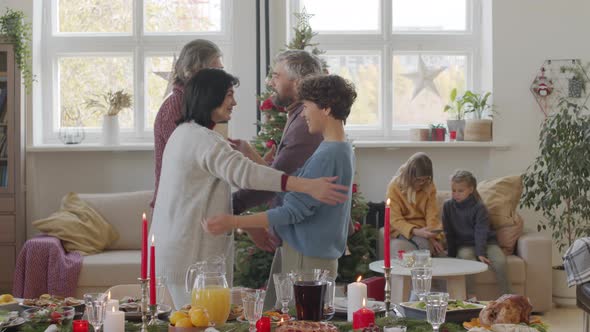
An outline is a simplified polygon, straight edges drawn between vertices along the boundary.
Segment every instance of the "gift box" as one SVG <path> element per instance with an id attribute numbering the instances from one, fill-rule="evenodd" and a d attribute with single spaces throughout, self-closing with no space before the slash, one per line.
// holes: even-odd
<path id="1" fill-rule="evenodd" d="M 374 299 L 377 301 L 384 301 L 384 296 L 385 278 L 380 276 L 371 277 L 366 279 L 362 279 L 361 282 L 367 285 L 367 297 Z"/>

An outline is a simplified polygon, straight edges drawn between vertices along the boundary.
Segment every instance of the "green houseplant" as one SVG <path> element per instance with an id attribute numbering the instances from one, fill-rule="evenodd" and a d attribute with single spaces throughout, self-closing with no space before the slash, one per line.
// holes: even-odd
<path id="1" fill-rule="evenodd" d="M 465 116 L 466 106 L 466 102 L 463 95 L 458 94 L 457 88 L 453 88 L 450 93 L 450 99 L 449 104 L 446 105 L 442 111 L 447 112 L 455 119 L 447 119 L 447 126 L 450 132 L 455 130 L 456 134 L 456 139 L 461 142 L 464 138 Z"/>
<path id="2" fill-rule="evenodd" d="M 466 141 L 492 141 L 492 120 L 484 118 L 485 115 L 493 112 L 492 104 L 489 102 L 490 92 L 478 93 L 469 90 L 464 93 L 463 99 L 465 103 L 465 113 L 469 113 L 473 114 L 473 119 L 467 119 L 465 125 L 465 132 L 464 136 Z"/>
<path id="3" fill-rule="evenodd" d="M 546 118 L 541 127 L 539 138 L 539 154 L 523 176 L 523 185 L 524 189 L 521 200 L 521 207 L 531 208 L 541 213 L 543 217 L 538 224 L 538 231 L 550 229 L 554 242 L 562 254 L 573 242 L 576 238 L 590 235 L 589 225 L 590 217 L 590 118 L 586 112 L 586 108 L 562 99 L 559 104 L 559 111 Z M 565 272 L 558 270 L 563 266 L 554 268 L 554 301 L 559 299 L 563 293 L 557 293 L 560 289 L 568 292 L 565 283 Z"/>
<path id="4" fill-rule="evenodd" d="M 0 18 L 0 34 L 4 35 L 6 41 L 14 45 L 15 60 L 17 65 L 21 72 L 24 79 L 24 83 L 27 93 L 31 92 L 32 84 L 35 78 L 32 72 L 31 63 L 31 51 L 30 47 L 31 43 L 31 24 L 25 22 L 25 16 L 23 12 L 14 10 L 7 8 L 5 13 Z"/>

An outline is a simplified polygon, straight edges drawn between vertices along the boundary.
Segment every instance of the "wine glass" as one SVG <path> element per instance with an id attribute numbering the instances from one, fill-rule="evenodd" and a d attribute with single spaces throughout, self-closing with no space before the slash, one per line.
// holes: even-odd
<path id="1" fill-rule="evenodd" d="M 277 299 L 281 304 L 281 311 L 283 314 L 287 314 L 289 309 L 288 306 L 293 297 L 293 286 L 292 277 L 290 273 L 274 273 L 273 276 Z"/>
<path id="2" fill-rule="evenodd" d="M 107 294 L 103 293 L 88 293 L 84 295 L 84 299 L 86 311 L 88 318 L 89 323 L 93 326 L 96 332 L 99 332 L 104 320 L 105 316 L 107 300 Z"/>
<path id="3" fill-rule="evenodd" d="M 411 269 L 412 285 L 412 289 L 415 294 L 421 300 L 419 301 L 424 301 L 424 296 L 429 292 L 431 288 L 432 272 L 432 268 L 421 267 Z"/>
<path id="4" fill-rule="evenodd" d="M 157 277 L 156 278 L 156 296 L 158 307 L 163 304 L 164 304 L 164 296 L 166 288 L 166 280 L 167 282 L 166 276 L 159 276 Z"/>
<path id="5" fill-rule="evenodd" d="M 430 292 L 425 297 L 426 307 L 427 321 L 432 325 L 434 332 L 438 332 L 440 327 L 445 321 L 447 306 L 449 297 L 448 293 L 438 292 Z"/>
<path id="6" fill-rule="evenodd" d="M 251 289 L 243 289 L 241 295 L 242 295 L 243 309 L 244 316 L 248 320 L 249 324 L 249 331 L 252 332 L 256 331 L 255 324 L 262 316 L 265 293 L 265 290 Z"/>
<path id="7" fill-rule="evenodd" d="M 324 298 L 323 319 L 327 321 L 332 319 L 335 314 L 334 300 L 335 294 L 335 287 L 336 285 L 335 278 L 328 276 L 326 279 L 326 289 Z"/>

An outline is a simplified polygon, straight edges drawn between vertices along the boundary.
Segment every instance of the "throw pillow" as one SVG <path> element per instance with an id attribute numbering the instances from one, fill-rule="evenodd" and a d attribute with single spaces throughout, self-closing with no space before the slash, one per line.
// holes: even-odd
<path id="1" fill-rule="evenodd" d="M 104 218 L 93 209 L 84 201 L 80 199 L 76 193 L 68 193 L 62 200 L 60 210 L 54 213 L 50 217 L 32 222 L 38 230 L 48 235 L 58 238 L 62 241 L 65 250 L 69 252 L 75 251 L 85 255 L 100 253 L 111 243 L 118 240 L 119 236 L 112 226 L 104 220 Z"/>
<path id="2" fill-rule="evenodd" d="M 483 201 L 487 207 L 490 218 L 490 224 L 496 229 L 506 226 L 515 224 L 516 209 L 520 199 L 522 191 L 522 180 L 520 175 L 515 176 L 508 176 L 486 181 L 481 181 L 477 187 Z"/>

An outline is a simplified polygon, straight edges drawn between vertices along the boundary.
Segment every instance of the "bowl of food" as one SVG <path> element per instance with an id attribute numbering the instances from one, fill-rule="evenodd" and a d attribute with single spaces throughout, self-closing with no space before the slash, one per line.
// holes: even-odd
<path id="1" fill-rule="evenodd" d="M 480 312 L 485 306 L 484 304 L 459 300 L 449 300 L 448 302 L 445 322 L 455 322 L 460 323 L 471 320 L 473 318 L 478 317 Z M 404 302 L 400 303 L 403 315 L 408 318 L 413 318 L 426 320 L 426 303 L 423 301 L 413 301 L 411 302 Z"/>

